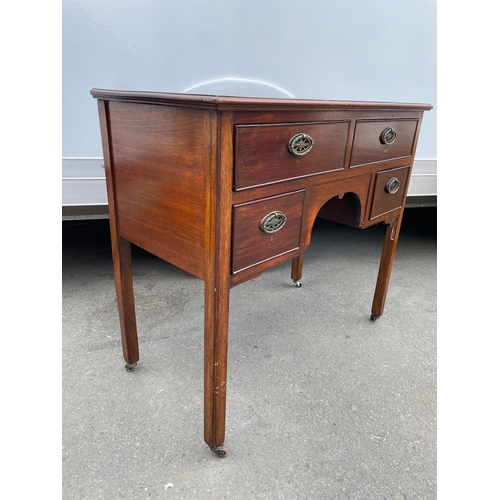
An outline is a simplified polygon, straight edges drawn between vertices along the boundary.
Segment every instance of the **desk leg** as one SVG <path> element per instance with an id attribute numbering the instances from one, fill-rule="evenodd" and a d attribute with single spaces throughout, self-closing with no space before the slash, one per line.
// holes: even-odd
<path id="1" fill-rule="evenodd" d="M 225 433 L 226 403 L 227 360 L 228 342 L 229 306 L 229 286 L 216 286 L 210 279 L 205 285 L 205 319 L 204 360 L 204 440 L 219 457 L 226 457 L 227 451 L 224 445 Z"/>
<path id="2" fill-rule="evenodd" d="M 389 221 L 386 231 L 377 281 L 372 307 L 371 320 L 376 320 L 383 314 L 388 287 L 396 250 L 402 219 L 401 215 Z"/>
<path id="3" fill-rule="evenodd" d="M 304 252 L 297 257 L 295 257 L 292 261 L 291 277 L 296 287 L 301 287 L 302 285 L 301 281 L 304 258 Z"/>
<path id="4" fill-rule="evenodd" d="M 139 355 L 137 331 L 132 276 L 131 253 L 131 244 L 126 240 L 112 233 L 112 245 L 114 272 L 121 333 L 122 347 L 127 371 L 132 370 L 136 365 L 139 359 Z"/>

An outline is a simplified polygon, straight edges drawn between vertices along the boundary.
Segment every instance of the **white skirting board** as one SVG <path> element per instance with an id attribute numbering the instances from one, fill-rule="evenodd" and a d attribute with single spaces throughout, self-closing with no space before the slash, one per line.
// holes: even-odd
<path id="1" fill-rule="evenodd" d="M 102 218 L 107 218 L 107 197 L 103 164 L 103 158 L 95 157 L 67 157 L 62 159 L 62 196 L 63 220 Z M 437 159 L 415 159 L 408 192 L 407 207 L 437 206 Z"/>

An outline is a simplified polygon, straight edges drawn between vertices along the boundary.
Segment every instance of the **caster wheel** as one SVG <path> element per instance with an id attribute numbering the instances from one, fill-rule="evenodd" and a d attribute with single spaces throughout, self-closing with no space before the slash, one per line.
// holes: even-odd
<path id="1" fill-rule="evenodd" d="M 376 316 L 378 315 L 371 314 L 370 319 L 372 321 L 377 321 L 375 320 L 379 319 L 380 316 Z"/>
<path id="2" fill-rule="evenodd" d="M 300 280 L 293 280 L 294 285 L 297 289 L 298 288 L 302 287 L 302 284 Z"/>
<path id="3" fill-rule="evenodd" d="M 125 366 L 125 370 L 128 372 L 133 371 L 136 366 L 137 366 L 137 361 L 136 363 L 130 364 L 126 364 Z"/>
<path id="4" fill-rule="evenodd" d="M 220 457 L 218 458 L 225 458 L 228 454 L 228 448 L 223 445 L 213 449 L 211 447 L 211 451 L 212 451 Z"/>

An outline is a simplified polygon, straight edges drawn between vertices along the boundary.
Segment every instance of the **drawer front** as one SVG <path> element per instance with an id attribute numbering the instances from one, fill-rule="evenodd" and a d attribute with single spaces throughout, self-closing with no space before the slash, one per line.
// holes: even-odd
<path id="1" fill-rule="evenodd" d="M 234 184 L 235 190 L 239 190 L 320 173 L 344 169 L 345 154 L 349 122 L 329 122 L 327 123 L 308 123 L 300 124 L 255 126 L 251 125 L 237 126 L 235 134 L 235 161 Z M 290 142 L 294 137 L 296 141 L 290 146 Z M 312 138 L 312 148 L 308 147 Z"/>
<path id="2" fill-rule="evenodd" d="M 380 120 L 375 121 L 358 121 L 355 127 L 354 140 L 350 163 L 351 168 L 399 158 L 410 157 L 412 153 L 418 121 L 416 120 L 394 120 L 390 121 Z"/>
<path id="3" fill-rule="evenodd" d="M 232 272 L 236 273 L 250 267 L 295 250 L 299 247 L 302 213 L 304 197 L 304 190 L 233 206 Z"/>
<path id="4" fill-rule="evenodd" d="M 377 172 L 376 175 L 373 200 L 370 215 L 370 220 L 374 219 L 392 211 L 401 208 L 409 176 L 410 167 L 403 167 Z"/>

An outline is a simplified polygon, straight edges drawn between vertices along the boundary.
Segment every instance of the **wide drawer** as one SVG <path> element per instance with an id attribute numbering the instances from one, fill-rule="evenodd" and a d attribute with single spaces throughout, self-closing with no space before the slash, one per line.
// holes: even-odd
<path id="1" fill-rule="evenodd" d="M 302 213 L 304 197 L 304 190 L 245 203 L 233 206 L 232 272 L 236 273 L 250 267 L 295 250 L 299 247 Z"/>
<path id="2" fill-rule="evenodd" d="M 403 200 L 409 175 L 410 167 L 402 167 L 383 171 L 377 172 L 375 182 L 373 199 L 370 214 L 370 220 L 374 219 L 402 207 Z"/>
<path id="3" fill-rule="evenodd" d="M 345 122 L 310 123 L 256 125 L 242 125 L 236 127 L 235 136 L 235 156 L 234 189 L 238 190 L 306 176 L 315 174 L 343 169 L 344 165 L 349 123 Z M 312 140 L 312 147 L 308 148 Z M 290 145 L 290 140 L 295 141 Z"/>
<path id="4" fill-rule="evenodd" d="M 353 146 L 350 162 L 350 167 L 356 167 L 394 159 L 409 157 L 411 156 L 415 139 L 418 121 L 409 119 L 405 120 L 396 120 L 356 121 Z"/>

